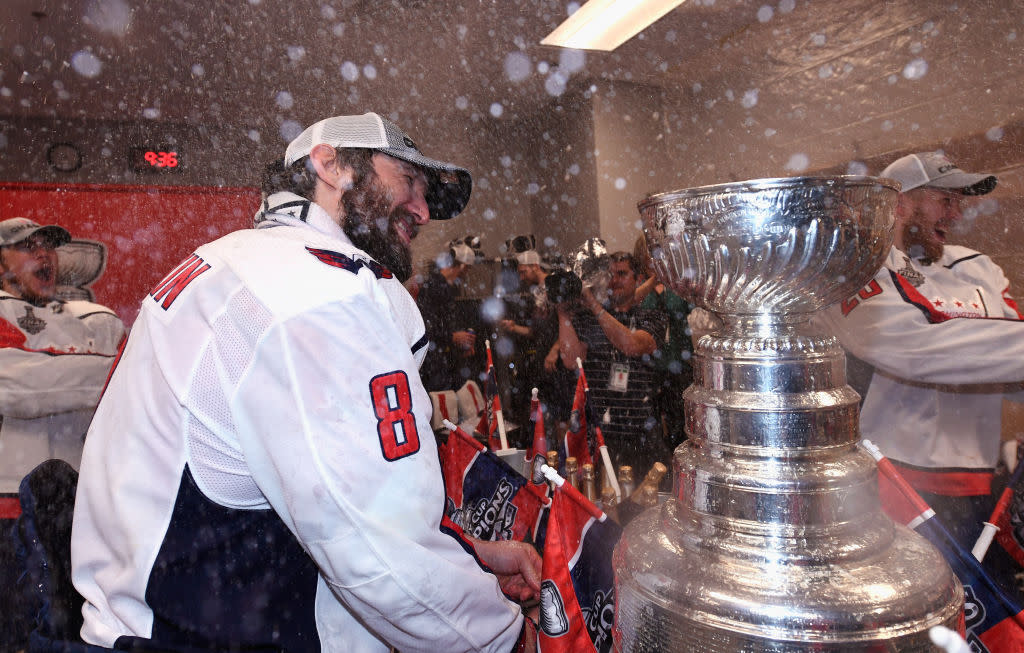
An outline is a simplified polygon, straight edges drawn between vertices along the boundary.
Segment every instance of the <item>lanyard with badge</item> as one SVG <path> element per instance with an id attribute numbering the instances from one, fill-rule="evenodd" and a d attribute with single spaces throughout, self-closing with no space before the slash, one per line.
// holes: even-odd
<path id="1" fill-rule="evenodd" d="M 610 366 L 609 389 L 618 392 L 626 392 L 628 388 L 629 376 L 630 371 L 628 362 L 619 360 L 621 352 L 612 344 L 613 359 Z M 631 332 L 635 330 L 635 317 L 630 315 L 630 323 L 629 327 Z M 613 319 L 618 319 L 614 314 Z"/>

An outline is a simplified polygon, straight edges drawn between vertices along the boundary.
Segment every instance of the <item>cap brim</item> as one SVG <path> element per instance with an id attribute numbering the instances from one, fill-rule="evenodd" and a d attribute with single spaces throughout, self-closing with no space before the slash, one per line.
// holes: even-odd
<path id="1" fill-rule="evenodd" d="M 946 189 L 955 189 L 966 195 L 983 195 L 992 191 L 996 186 L 997 178 L 993 175 L 962 173 L 955 173 L 929 181 L 925 186 Z"/>
<path id="2" fill-rule="evenodd" d="M 469 200 L 472 189 L 472 178 L 468 171 L 460 167 L 431 159 L 413 151 L 393 148 L 380 148 L 378 151 L 418 166 L 428 172 L 428 186 L 426 198 L 432 220 L 445 220 L 455 217 L 463 211 Z"/>
<path id="3" fill-rule="evenodd" d="M 56 248 L 71 242 L 71 234 L 65 229 L 57 225 L 48 225 L 25 231 L 21 237 L 16 240 L 4 244 L 12 245 L 23 241 L 37 234 L 40 234 L 47 238 L 53 248 Z"/>

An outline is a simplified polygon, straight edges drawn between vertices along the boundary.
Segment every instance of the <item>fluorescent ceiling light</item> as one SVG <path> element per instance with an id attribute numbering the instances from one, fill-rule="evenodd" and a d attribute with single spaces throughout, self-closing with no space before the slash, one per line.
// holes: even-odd
<path id="1" fill-rule="evenodd" d="M 589 0 L 551 33 L 542 40 L 541 44 L 570 48 L 611 51 L 644 29 L 681 4 L 685 0 Z"/>

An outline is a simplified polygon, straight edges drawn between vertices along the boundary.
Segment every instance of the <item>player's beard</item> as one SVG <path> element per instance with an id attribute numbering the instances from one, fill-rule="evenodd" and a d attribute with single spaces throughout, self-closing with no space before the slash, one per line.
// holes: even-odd
<path id="1" fill-rule="evenodd" d="M 911 214 L 902 227 L 902 242 L 907 254 L 912 258 L 921 260 L 928 265 L 942 257 L 944 246 L 934 234 L 935 225 L 931 224 L 920 209 L 914 208 Z"/>
<path id="2" fill-rule="evenodd" d="M 370 172 L 359 179 L 343 194 L 341 202 L 344 210 L 343 229 L 353 243 L 391 271 L 403 283 L 412 275 L 412 254 L 399 236 L 395 225 L 398 220 L 408 220 L 415 234 L 416 228 L 413 216 L 407 216 L 407 211 L 399 207 L 391 209 L 392 195 L 383 187 L 376 172 Z"/>
<path id="3" fill-rule="evenodd" d="M 55 298 L 57 271 L 56 266 L 49 262 L 33 264 L 22 268 L 19 272 L 7 267 L 0 252 L 0 289 L 35 306 L 44 306 Z"/>

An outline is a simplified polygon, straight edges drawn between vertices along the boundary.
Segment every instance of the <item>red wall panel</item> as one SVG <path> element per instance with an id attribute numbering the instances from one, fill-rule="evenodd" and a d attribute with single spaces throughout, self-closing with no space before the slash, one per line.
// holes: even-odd
<path id="1" fill-rule="evenodd" d="M 73 238 L 99 241 L 107 247 L 106 267 L 100 277 L 89 286 L 97 302 L 112 308 L 129 327 L 136 317 L 141 300 L 161 279 L 198 246 L 227 233 L 249 227 L 260 200 L 260 192 L 254 188 L 222 188 L 166 186 L 68 185 L 0 182 L 0 219 L 22 216 L 43 224 L 58 224 L 69 230 Z"/>

